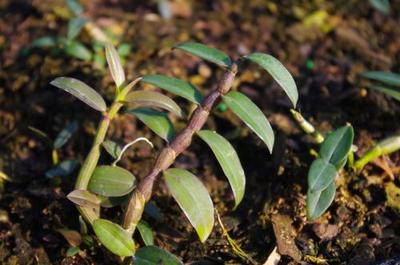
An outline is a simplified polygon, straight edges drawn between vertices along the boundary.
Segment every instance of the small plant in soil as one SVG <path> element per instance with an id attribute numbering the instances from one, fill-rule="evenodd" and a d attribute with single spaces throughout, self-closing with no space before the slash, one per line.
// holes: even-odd
<path id="1" fill-rule="evenodd" d="M 374 81 L 375 82 L 367 87 L 373 90 L 384 93 L 386 95 L 400 102 L 400 74 L 395 73 L 391 72 L 375 71 L 362 72 L 361 77 Z M 361 171 L 364 167 L 366 165 L 377 158 L 381 156 L 388 155 L 400 149 L 400 135 L 399 134 L 391 136 L 381 140 L 365 152 L 366 153 L 355 162 L 354 167 L 356 171 Z"/>
<path id="2" fill-rule="evenodd" d="M 400 136 L 392 136 L 380 141 L 368 150 L 356 161 L 354 161 L 354 153 L 357 149 L 356 146 L 352 145 L 354 137 L 353 129 L 349 124 L 331 132 L 325 139 L 319 131 L 298 112 L 292 109 L 291 111 L 294 119 L 306 134 L 310 135 L 316 144 L 320 144 L 320 149 L 319 154 L 313 150 L 311 152 L 318 158 L 312 162 L 308 172 L 308 184 L 306 206 L 308 219 L 312 221 L 324 214 L 334 200 L 336 191 L 335 178 L 341 173 L 341 169 L 348 163 L 350 171 L 358 173 L 363 169 L 365 165 L 381 156 L 390 154 L 400 149 Z M 363 76 L 369 78 L 391 85 L 400 85 L 400 76 L 396 74 L 384 72 L 366 72 Z M 391 89 L 374 88 L 396 98 L 396 93 L 395 88 Z"/>
<path id="3" fill-rule="evenodd" d="M 95 67 L 102 69 L 104 68 L 106 59 L 103 50 L 106 43 L 111 42 L 115 43 L 119 42 L 118 37 L 110 31 L 104 31 L 100 28 L 84 14 L 84 9 L 78 0 L 64 0 L 65 4 L 71 15 L 68 22 L 67 32 L 66 36 L 45 36 L 37 39 L 32 42 L 26 52 L 28 52 L 33 49 L 49 49 L 53 54 L 57 55 L 61 54 L 85 61 L 92 61 Z M 126 57 L 130 52 L 130 45 L 121 42 L 117 50 L 120 56 L 121 62 L 124 64 Z M 90 48 L 78 39 L 78 38 L 84 28 L 87 31 L 91 38 L 92 42 Z"/>
<path id="4" fill-rule="evenodd" d="M 308 172 L 308 185 L 306 205 L 307 207 L 307 216 L 309 220 L 313 220 L 321 216 L 328 208 L 334 200 L 336 191 L 335 179 L 340 169 L 344 167 L 348 160 L 348 156 L 351 151 L 354 135 L 353 129 L 349 124 L 332 132 L 325 138 L 321 144 L 317 159 L 313 161 Z"/>
<path id="5" fill-rule="evenodd" d="M 295 107 L 298 97 L 297 88 L 291 75 L 279 61 L 270 55 L 261 53 L 253 53 L 234 61 L 222 51 L 197 43 L 189 43 L 178 44 L 175 48 L 220 66 L 225 71 L 222 79 L 206 96 L 202 95 L 197 88 L 188 82 L 164 75 L 148 75 L 138 78 L 131 82 L 127 82 L 117 51 L 112 45 L 106 44 L 106 57 L 111 74 L 115 82 L 115 98 L 109 107 L 100 94 L 83 82 L 73 78 L 65 77 L 56 78 L 51 84 L 72 94 L 96 110 L 103 114 L 92 146 L 79 172 L 74 190 L 67 197 L 76 204 L 84 220 L 91 225 L 99 241 L 110 251 L 121 258 L 134 256 L 135 264 L 178 264 L 182 264 L 176 257 L 154 246 L 151 231 L 147 223 L 141 219 L 146 203 L 151 199 L 154 183 L 162 176 L 170 192 L 196 231 L 201 243 L 208 239 L 214 225 L 214 206 L 209 194 L 202 182 L 192 173 L 187 170 L 179 168 L 171 168 L 176 158 L 191 145 L 192 137 L 199 137 L 210 147 L 229 182 L 234 196 L 234 209 L 240 204 L 244 195 L 246 179 L 244 170 L 233 146 L 221 134 L 203 128 L 214 107 L 222 100 L 230 110 L 240 118 L 265 144 L 268 150 L 272 152 L 274 141 L 274 133 L 268 120 L 260 109 L 243 93 L 231 89 L 241 62 L 245 60 L 254 62 L 266 70 L 281 86 Z M 151 144 L 146 138 L 140 138 L 122 148 L 106 138 L 109 125 L 124 106 L 126 114 L 134 115 L 156 134 L 168 143 L 159 153 L 152 168 L 145 177 L 138 181 L 132 173 L 117 164 L 126 149 L 137 141 L 143 140 Z M 147 90 L 132 90 L 140 82 L 150 84 L 177 96 L 182 97 L 198 106 L 190 116 L 185 128 L 176 133 L 168 115 L 159 110 L 165 110 L 183 119 L 184 114 L 180 107 L 170 98 L 160 93 Z M 118 199 L 123 202 L 127 195 L 128 197 L 122 219 L 120 223 L 102 218 L 101 209 L 105 202 Z M 116 159 L 111 165 L 97 165 L 103 148 Z M 137 227 L 146 246 L 138 249 L 132 237 Z M 328 149 L 326 159 L 335 165 L 343 161 L 345 154 L 341 151 L 339 155 L 328 155 Z M 129 263 L 133 259 L 125 259 L 125 263 Z"/>
<path id="6" fill-rule="evenodd" d="M 51 169 L 47 170 L 45 174 L 47 178 L 63 177 L 71 174 L 78 166 L 78 162 L 74 159 L 70 159 L 62 161 L 59 161 L 59 153 L 61 149 L 69 140 L 78 129 L 78 124 L 75 120 L 67 124 L 57 135 L 54 140 L 49 137 L 46 133 L 36 128 L 32 127 L 27 127 L 41 140 L 42 140 L 51 151 L 51 157 L 53 165 Z"/>

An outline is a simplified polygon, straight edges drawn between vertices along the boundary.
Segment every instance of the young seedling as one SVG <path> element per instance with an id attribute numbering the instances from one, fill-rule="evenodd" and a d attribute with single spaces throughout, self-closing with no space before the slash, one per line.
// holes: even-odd
<path id="1" fill-rule="evenodd" d="M 398 101 L 400 101 L 400 74 L 390 72 L 376 71 L 369 71 L 361 73 L 361 77 L 372 80 L 378 83 L 379 84 L 374 84 L 367 86 L 372 89 L 383 93 L 397 100 Z"/>
<path id="2" fill-rule="evenodd" d="M 359 172 L 360 171 L 364 168 L 364 166 L 377 158 L 384 155 L 388 155 L 400 149 L 400 135 L 396 135 L 398 136 L 392 136 L 380 141 L 374 146 L 367 151 L 364 155 L 355 162 L 354 166 L 355 170 Z"/>
<path id="3" fill-rule="evenodd" d="M 103 70 L 106 60 L 103 52 L 105 44 L 114 41 L 115 37 L 111 34 L 107 34 L 102 30 L 92 21 L 84 15 L 84 9 L 78 0 L 66 0 L 64 1 L 72 16 L 68 22 L 67 36 L 47 36 L 39 38 L 33 41 L 28 49 L 39 48 L 50 48 L 56 54 L 60 53 L 85 61 L 93 61 L 94 65 Z M 92 45 L 91 49 L 78 40 L 79 35 L 84 28 L 92 38 Z M 130 45 L 121 42 L 117 50 L 121 58 L 122 63 L 124 63 L 127 55 L 130 53 Z"/>
<path id="4" fill-rule="evenodd" d="M 348 162 L 352 166 L 354 159 L 354 153 L 355 146 L 352 145 L 354 136 L 353 128 L 349 125 L 340 128 L 332 132 L 325 138 L 315 129 L 313 125 L 306 120 L 300 113 L 292 109 L 290 110 L 295 120 L 305 133 L 311 135 L 316 143 L 321 144 L 319 154 L 312 149 L 317 158 L 311 165 L 308 174 L 308 185 L 306 205 L 307 211 L 307 216 L 309 220 L 314 220 L 321 216 L 328 208 L 334 199 L 336 190 L 335 181 L 336 176 L 341 168 Z"/>
<path id="5" fill-rule="evenodd" d="M 344 167 L 348 159 L 348 155 L 351 151 L 354 135 L 353 129 L 349 124 L 330 133 L 321 144 L 319 156 L 311 165 L 308 174 L 308 185 L 306 205 L 307 211 L 307 216 L 309 220 L 314 220 L 321 216 L 326 211 L 333 201 L 336 189 L 335 178 L 339 170 Z"/>
<path id="6" fill-rule="evenodd" d="M 81 168 L 74 190 L 68 196 L 78 207 L 82 215 L 92 226 L 99 241 L 113 253 L 121 257 L 135 256 L 136 264 L 141 264 L 140 259 L 171 261 L 167 264 L 181 264 L 174 256 L 153 246 L 141 247 L 135 255 L 135 244 L 131 236 L 137 227 L 146 245 L 153 245 L 152 234 L 148 226 L 142 219 L 145 203 L 150 200 L 155 182 L 162 173 L 168 188 L 196 231 L 201 241 L 204 242 L 210 234 L 214 225 L 214 206 L 207 190 L 199 179 L 187 170 L 170 167 L 178 156 L 190 146 L 193 136 L 197 136 L 207 143 L 215 155 L 232 188 L 235 200 L 234 207 L 237 207 L 243 198 L 245 189 L 245 175 L 238 156 L 230 143 L 222 136 L 215 132 L 201 129 L 213 109 L 221 99 L 241 120 L 263 140 L 270 152 L 272 152 L 274 141 L 274 134 L 267 119 L 259 108 L 246 96 L 242 93 L 231 89 L 239 64 L 243 60 L 252 61 L 262 66 L 281 86 L 295 106 L 298 96 L 296 85 L 291 75 L 279 61 L 270 55 L 259 53 L 253 53 L 234 63 L 224 52 L 198 43 L 184 43 L 174 47 L 218 65 L 224 69 L 225 73 L 219 84 L 204 97 L 192 84 L 178 79 L 162 75 L 147 75 L 126 85 L 124 73 L 116 50 L 109 44 L 106 48 L 107 60 L 111 74 L 116 84 L 116 93 L 114 101 L 108 109 L 102 97 L 93 89 L 79 80 L 64 77 L 55 79 L 52 84 L 72 94 L 102 113 L 103 117 L 99 125 L 93 145 Z M 130 172 L 116 165 L 123 150 L 111 141 L 105 141 L 106 132 L 110 123 L 124 104 L 131 108 L 125 112 L 134 115 L 154 132 L 169 143 L 160 152 L 150 172 L 136 186 L 136 179 Z M 138 81 L 155 86 L 195 103 L 197 107 L 191 116 L 186 127 L 177 134 L 167 115 L 158 109 L 163 109 L 182 117 L 182 111 L 174 101 L 164 95 L 150 91 L 130 91 Z M 103 198 L 120 198 L 131 193 L 126 209 L 122 226 L 100 217 Z M 97 165 L 102 145 L 116 160 L 110 165 Z"/>
<path id="7" fill-rule="evenodd" d="M 369 86 L 370 88 L 383 93 L 393 98 L 398 101 L 400 101 L 400 74 L 390 72 L 372 71 L 361 73 L 361 76 L 368 79 L 373 80 L 384 85 L 373 85 Z M 365 165 L 379 157 L 384 155 L 388 155 L 399 150 L 400 148 L 400 138 L 399 134 L 394 136 L 391 136 L 378 142 L 375 146 L 371 147 L 360 159 L 355 162 L 354 166 L 355 170 L 359 172 L 363 169 Z"/>
<path id="8" fill-rule="evenodd" d="M 39 129 L 32 127 L 28 127 L 28 129 L 34 133 L 37 136 L 51 149 L 52 159 L 53 165 L 57 165 L 59 162 L 59 156 L 58 152 L 68 141 L 77 130 L 78 128 L 78 123 L 75 121 L 73 121 L 69 123 L 59 132 L 54 141 L 44 132 Z"/>
<path id="9" fill-rule="evenodd" d="M 39 129 L 32 127 L 28 127 L 28 129 L 41 139 L 51 151 L 51 155 L 52 159 L 53 167 L 47 170 L 45 174 L 47 178 L 64 177 L 69 176 L 77 168 L 79 164 L 77 160 L 73 159 L 69 159 L 59 162 L 59 151 L 68 141 L 76 131 L 78 127 L 77 121 L 72 121 L 65 126 L 59 133 L 56 137 L 54 141 L 44 132 Z"/>

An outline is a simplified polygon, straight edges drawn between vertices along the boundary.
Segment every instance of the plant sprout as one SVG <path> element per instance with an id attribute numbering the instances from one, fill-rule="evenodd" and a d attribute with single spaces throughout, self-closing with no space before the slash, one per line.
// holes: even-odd
<path id="1" fill-rule="evenodd" d="M 378 82 L 378 85 L 374 84 L 368 87 L 372 89 L 383 93 L 393 98 L 398 101 L 400 101 L 400 74 L 389 72 L 373 71 L 362 72 L 361 76 L 368 79 Z M 372 147 L 361 157 L 355 162 L 354 167 L 356 171 L 361 171 L 365 165 L 377 158 L 381 156 L 390 154 L 399 150 L 400 148 L 400 135 L 394 135 L 380 141 Z"/>
<path id="2" fill-rule="evenodd" d="M 336 187 L 335 182 L 335 178 L 339 170 L 344 167 L 348 159 L 348 155 L 351 151 L 354 135 L 353 129 L 349 124 L 330 133 L 321 144 L 318 158 L 311 164 L 308 174 L 308 185 L 306 207 L 307 205 L 307 215 L 308 219 L 313 220 L 321 216 L 328 208 L 332 202 L 335 196 Z"/>
<path id="3" fill-rule="evenodd" d="M 111 44 L 106 44 L 106 56 L 111 75 L 115 82 L 115 99 L 109 107 L 99 93 L 83 82 L 73 78 L 63 77 L 56 78 L 51 84 L 70 93 L 96 110 L 102 113 L 102 118 L 98 127 L 93 144 L 79 172 L 74 190 L 67 197 L 76 204 L 82 216 L 92 227 L 99 241 L 110 251 L 120 257 L 135 256 L 136 264 L 145 264 L 143 260 L 171 261 L 167 264 L 182 264 L 179 260 L 171 254 L 151 245 L 153 241 L 151 231 L 148 225 L 142 218 L 145 205 L 151 198 L 155 181 L 162 176 L 170 192 L 196 231 L 201 242 L 207 240 L 214 226 L 214 206 L 209 194 L 202 182 L 193 174 L 187 170 L 170 167 L 178 156 L 190 146 L 193 137 L 198 136 L 211 148 L 230 184 L 235 200 L 234 205 L 235 209 L 243 199 L 246 181 L 245 174 L 238 156 L 232 145 L 220 134 L 203 128 L 214 107 L 222 100 L 232 112 L 238 116 L 265 144 L 268 150 L 272 153 L 274 141 L 274 134 L 271 126 L 261 110 L 243 93 L 231 90 L 240 63 L 244 60 L 254 62 L 269 72 L 286 93 L 294 106 L 297 104 L 298 92 L 292 76 L 278 60 L 270 55 L 261 53 L 252 53 L 235 62 L 223 52 L 199 43 L 188 42 L 177 45 L 175 49 L 188 53 L 220 66 L 225 72 L 218 85 L 204 97 L 195 86 L 185 81 L 162 75 L 147 75 L 127 83 L 118 53 Z M 133 174 L 123 168 L 116 165 L 123 153 L 133 142 L 122 148 L 110 140 L 106 140 L 106 134 L 111 121 L 116 117 L 123 106 L 129 108 L 125 113 L 134 115 L 156 134 L 168 143 L 160 152 L 153 166 L 146 176 L 138 182 Z M 131 91 L 138 82 L 147 83 L 184 98 L 197 105 L 188 122 L 186 127 L 177 133 L 167 115 L 159 109 L 166 110 L 182 118 L 183 113 L 179 106 L 171 99 L 164 95 L 153 91 Z M 101 218 L 101 207 L 105 206 L 104 202 L 124 198 L 128 194 L 129 198 L 121 225 Z M 111 165 L 98 165 L 102 147 L 116 159 Z M 137 227 L 146 245 L 137 251 L 132 236 Z M 149 141 L 139 137 L 136 141 L 142 140 Z"/>
<path id="4" fill-rule="evenodd" d="M 112 34 L 107 34 L 102 30 L 92 21 L 88 17 L 84 15 L 84 9 L 78 0 L 66 0 L 64 1 L 72 16 L 68 22 L 67 35 L 65 36 L 45 36 L 37 39 L 32 42 L 28 49 L 39 48 L 50 48 L 56 54 L 60 53 L 85 61 L 93 61 L 94 65 L 102 69 L 104 66 L 106 60 L 103 51 L 105 44 L 111 42 L 119 42 Z M 130 53 L 130 45 L 121 42 L 117 50 L 120 56 L 122 64 L 126 61 L 126 56 Z M 92 38 L 92 49 L 89 48 L 77 39 L 84 28 Z"/>
<path id="5" fill-rule="evenodd" d="M 391 72 L 373 71 L 369 71 L 361 73 L 361 77 L 369 79 L 374 81 L 378 83 L 377 84 L 373 84 L 368 87 L 372 89 L 383 93 L 397 100 L 398 101 L 400 101 L 400 74 L 395 73 Z"/>

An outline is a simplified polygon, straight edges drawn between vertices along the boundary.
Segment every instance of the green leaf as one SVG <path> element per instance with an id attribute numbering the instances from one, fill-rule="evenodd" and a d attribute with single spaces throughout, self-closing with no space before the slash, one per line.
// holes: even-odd
<path id="1" fill-rule="evenodd" d="M 175 46 L 174 48 L 179 49 L 203 59 L 224 67 L 229 67 L 232 65 L 232 61 L 230 57 L 223 52 L 215 48 L 210 47 L 200 43 L 190 42 L 186 42 Z"/>
<path id="2" fill-rule="evenodd" d="M 58 149 L 62 147 L 71 137 L 76 131 L 78 128 L 78 123 L 75 121 L 68 123 L 66 127 L 58 134 L 54 142 L 53 147 L 54 149 Z"/>
<path id="3" fill-rule="evenodd" d="M 388 15 L 390 12 L 390 4 L 389 0 L 369 0 L 370 4 L 376 9 L 386 15 Z"/>
<path id="4" fill-rule="evenodd" d="M 373 89 L 386 94 L 389 96 L 390 96 L 399 101 L 400 101 L 400 89 L 398 88 L 394 88 L 379 86 L 375 85 L 373 86 L 369 86 L 369 88 Z"/>
<path id="5" fill-rule="evenodd" d="M 57 39 L 53 37 L 42 37 L 35 40 L 31 43 L 30 48 L 40 48 L 49 47 L 53 47 L 57 45 Z"/>
<path id="6" fill-rule="evenodd" d="M 119 197 L 127 194 L 135 188 L 136 182 L 135 176 L 127 170 L 123 168 L 116 166 L 98 166 L 94 171 L 90 179 L 88 186 L 88 190 L 96 194 L 104 196 L 113 197 Z"/>
<path id="7" fill-rule="evenodd" d="M 134 261 L 135 265 L 161 265 L 159 264 L 166 265 L 183 265 L 183 264 L 177 257 L 170 253 L 166 251 L 155 246 L 148 246 L 146 247 L 140 248 L 137 252 L 134 258 Z"/>
<path id="8" fill-rule="evenodd" d="M 83 12 L 83 8 L 79 1 L 80 0 L 65 0 L 66 5 L 67 5 L 70 10 L 75 16 L 79 16 Z"/>
<path id="9" fill-rule="evenodd" d="M 131 51 L 131 45 L 130 45 L 126 43 L 121 43 L 118 47 L 117 52 L 118 50 L 118 54 L 122 57 L 125 57 L 129 55 Z"/>
<path id="10" fill-rule="evenodd" d="M 67 39 L 69 40 L 73 40 L 81 31 L 83 27 L 87 22 L 87 20 L 83 18 L 79 17 L 69 20 L 68 27 Z"/>
<path id="11" fill-rule="evenodd" d="M 116 142 L 109 140 L 107 140 L 103 142 L 102 145 L 109 155 L 110 154 L 114 159 L 118 158 L 122 150 L 121 146 L 119 146 Z"/>
<path id="12" fill-rule="evenodd" d="M 125 97 L 125 101 L 129 103 L 132 108 L 147 107 L 153 108 L 152 107 L 164 109 L 174 113 L 180 117 L 182 116 L 182 110 L 173 100 L 166 96 L 162 94 L 157 92 L 141 90 L 142 91 L 137 91 L 131 92 Z"/>
<path id="13" fill-rule="evenodd" d="M 146 246 L 149 246 L 154 245 L 154 239 L 152 230 L 150 226 L 147 222 L 142 219 L 143 220 L 140 220 L 137 226 L 137 228 Z"/>
<path id="14" fill-rule="evenodd" d="M 267 119 L 263 113 L 248 97 L 241 93 L 236 91 L 232 91 L 227 94 L 223 96 L 223 100 L 234 113 L 254 132 L 260 137 L 267 146 L 271 154 L 272 153 L 274 142 L 274 134 L 270 124 Z"/>
<path id="15" fill-rule="evenodd" d="M 270 55 L 262 53 L 253 53 L 244 57 L 258 64 L 268 72 L 273 78 L 283 89 L 286 93 L 291 101 L 295 108 L 298 100 L 298 94 L 297 87 L 294 80 L 292 76 L 282 63 L 274 57 Z"/>
<path id="16" fill-rule="evenodd" d="M 48 170 L 45 174 L 47 178 L 60 177 L 65 177 L 71 175 L 76 168 L 77 168 L 79 164 L 77 160 L 72 159 L 70 160 L 66 160 L 61 162 L 56 166 Z"/>
<path id="17" fill-rule="evenodd" d="M 34 133 L 34 135 L 44 142 L 49 148 L 53 148 L 53 141 L 46 133 L 39 129 L 31 126 L 26 127 L 32 132 Z"/>
<path id="18" fill-rule="evenodd" d="M 368 71 L 360 74 L 362 77 L 374 80 L 389 85 L 400 87 L 400 74 L 395 73 L 391 72 L 379 71 Z"/>
<path id="19" fill-rule="evenodd" d="M 110 70 L 111 75 L 117 87 L 119 87 L 124 83 L 125 79 L 125 75 L 120 59 L 119 55 L 117 51 L 113 45 L 109 43 L 108 42 L 105 46 L 105 50 L 107 62 Z"/>
<path id="20" fill-rule="evenodd" d="M 92 193 L 87 190 L 74 190 L 67 195 L 67 198 L 74 203 L 80 206 L 85 207 L 95 208 L 99 208 L 100 206 L 101 201 L 99 197 Z"/>
<path id="21" fill-rule="evenodd" d="M 85 47 L 82 43 L 74 40 L 71 40 L 66 44 L 65 49 L 66 54 L 67 54 L 73 57 L 86 61 L 90 61 L 92 57 L 92 54 L 90 50 Z"/>
<path id="22" fill-rule="evenodd" d="M 230 143 L 223 137 L 215 132 L 207 130 L 202 130 L 197 133 L 210 147 L 214 153 L 224 172 L 228 179 L 233 191 L 235 199 L 235 209 L 241 201 L 244 195 L 246 179 L 243 169 L 238 156 L 236 152 Z"/>
<path id="23" fill-rule="evenodd" d="M 69 257 L 70 257 L 74 256 L 80 252 L 80 248 L 78 247 L 69 247 L 66 252 L 66 256 Z"/>
<path id="24" fill-rule="evenodd" d="M 139 119 L 155 133 L 162 138 L 167 141 L 171 141 L 174 135 L 174 128 L 171 122 L 166 114 L 161 112 L 149 109 L 139 108 L 137 109 L 130 110 L 126 112 L 134 115 Z"/>
<path id="25" fill-rule="evenodd" d="M 81 81 L 77 79 L 65 77 L 59 77 L 54 79 L 50 84 L 64 90 L 69 93 L 73 95 L 93 108 L 97 110 L 102 112 L 106 111 L 106 104 L 103 98 L 92 88 L 86 84 Z"/>
<path id="26" fill-rule="evenodd" d="M 78 218 L 80 226 L 80 233 L 85 236 L 88 234 L 88 230 L 87 225 L 82 216 L 80 215 L 79 214 L 79 218 Z"/>
<path id="27" fill-rule="evenodd" d="M 212 201 L 207 190 L 202 183 L 196 176 L 185 170 L 176 168 L 172 168 L 164 171 L 164 177 L 168 188 L 196 231 L 201 241 L 203 242 L 207 239 L 211 232 L 214 224 L 214 210 Z"/>
<path id="28" fill-rule="evenodd" d="M 307 193 L 307 197 L 306 201 L 307 207 L 307 215 L 308 219 L 313 220 L 314 220 L 319 217 L 326 211 L 333 201 L 335 196 L 336 189 L 334 181 L 330 183 L 330 184 L 326 189 L 313 192 L 309 189 Z"/>
<path id="29" fill-rule="evenodd" d="M 126 257 L 135 255 L 135 245 L 131 235 L 120 226 L 110 221 L 103 219 L 96 219 L 93 224 L 93 228 L 96 235 L 100 241 L 108 250 L 117 255 L 121 257 Z"/>
<path id="30" fill-rule="evenodd" d="M 145 75 L 141 81 L 145 83 L 151 84 L 155 86 L 165 90 L 171 93 L 182 97 L 192 102 L 197 104 L 201 104 L 203 97 L 196 87 L 189 83 L 179 79 L 162 75 Z"/>
<path id="31" fill-rule="evenodd" d="M 333 181 L 336 175 L 336 170 L 335 166 L 331 164 L 327 161 L 324 159 L 317 159 L 312 163 L 308 173 L 308 189 L 311 189 L 312 192 L 318 191 L 326 189 L 329 184 Z"/>
<path id="32" fill-rule="evenodd" d="M 346 125 L 334 131 L 327 136 L 321 145 L 320 151 L 319 153 L 321 158 L 322 158 L 334 165 L 338 169 L 343 161 L 347 156 L 350 150 L 353 140 L 354 134 L 352 126 Z"/>

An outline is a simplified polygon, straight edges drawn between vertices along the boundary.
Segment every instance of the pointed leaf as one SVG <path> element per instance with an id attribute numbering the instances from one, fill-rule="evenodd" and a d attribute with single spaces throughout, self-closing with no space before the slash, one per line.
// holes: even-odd
<path id="1" fill-rule="evenodd" d="M 331 164 L 324 159 L 317 159 L 312 163 L 308 173 L 308 189 L 311 189 L 312 192 L 318 191 L 326 189 L 329 184 L 333 181 L 336 175 L 336 170 L 335 166 Z"/>
<path id="2" fill-rule="evenodd" d="M 231 58 L 223 52 L 215 48 L 210 47 L 200 43 L 190 42 L 186 42 L 175 46 L 174 48 L 179 49 L 208 61 L 224 67 L 230 67 L 232 63 Z"/>
<path id="3" fill-rule="evenodd" d="M 389 85 L 400 87 L 400 74 L 395 73 L 391 72 L 377 71 L 368 71 L 360 74 L 362 77 L 378 81 L 384 84 Z"/>
<path id="4" fill-rule="evenodd" d="M 36 39 L 31 43 L 30 48 L 40 48 L 49 47 L 53 47 L 57 45 L 57 39 L 53 37 L 43 37 Z"/>
<path id="5" fill-rule="evenodd" d="M 78 218 L 80 226 L 80 232 L 81 234 L 86 236 L 88 234 L 88 230 L 87 225 L 82 216 L 80 215 L 79 214 L 79 218 Z"/>
<path id="6" fill-rule="evenodd" d="M 337 169 L 343 161 L 347 156 L 350 150 L 352 144 L 354 135 L 353 128 L 349 125 L 340 128 L 329 134 L 321 145 L 320 152 L 319 151 L 320 157 L 328 161 L 333 164 Z"/>
<path id="7" fill-rule="evenodd" d="M 100 202 L 101 202 L 100 198 L 94 194 L 86 190 L 75 190 L 73 191 L 67 195 L 67 198 L 74 203 L 80 206 L 84 207 L 97 208 L 100 206 Z"/>
<path id="8" fill-rule="evenodd" d="M 113 197 L 117 197 L 125 195 L 132 191 L 135 188 L 136 182 L 135 176 L 125 169 L 117 166 L 98 166 L 94 171 L 90 179 L 88 186 L 88 190 L 94 193 L 99 195 Z"/>
<path id="9" fill-rule="evenodd" d="M 283 89 L 286 93 L 291 101 L 295 108 L 298 100 L 298 94 L 297 87 L 294 80 L 292 76 L 282 63 L 274 57 L 270 55 L 262 53 L 253 53 L 244 57 L 258 64 L 268 72 L 273 78 Z"/>
<path id="10" fill-rule="evenodd" d="M 155 133 L 162 138 L 167 141 L 173 140 L 174 132 L 174 128 L 171 122 L 166 114 L 161 112 L 149 109 L 139 108 L 131 110 L 127 111 L 127 113 L 135 115 L 139 119 Z"/>
<path id="11" fill-rule="evenodd" d="M 77 254 L 81 251 L 79 247 L 69 247 L 66 252 L 66 256 L 69 257 L 75 256 Z"/>
<path id="12" fill-rule="evenodd" d="M 43 131 L 37 128 L 30 126 L 26 127 L 32 132 L 33 132 L 35 136 L 37 136 L 40 140 L 44 141 L 46 145 L 50 148 L 53 148 L 53 140 Z"/>
<path id="13" fill-rule="evenodd" d="M 397 100 L 400 101 L 400 88 L 394 88 L 379 86 L 373 85 L 375 86 L 370 86 L 369 88 L 373 89 L 380 92 L 387 94 L 387 95 L 392 97 Z"/>
<path id="14" fill-rule="evenodd" d="M 75 16 L 79 16 L 83 12 L 83 8 L 79 1 L 80 0 L 65 0 L 66 5 L 67 5 L 70 10 Z"/>
<path id="15" fill-rule="evenodd" d="M 183 265 L 183 264 L 177 257 L 170 253 L 166 251 L 155 246 L 146 246 L 148 247 L 143 247 L 138 250 L 134 258 L 135 262 L 134 261 L 135 265 L 161 265 L 159 264 L 166 265 Z"/>
<path id="16" fill-rule="evenodd" d="M 90 50 L 84 45 L 80 42 L 75 40 L 69 40 L 65 47 L 65 52 L 69 55 L 76 58 L 86 61 L 90 61 L 92 57 L 92 54 Z"/>
<path id="17" fill-rule="evenodd" d="M 307 216 L 310 220 L 314 220 L 322 215 L 329 207 L 333 201 L 335 196 L 336 189 L 334 181 L 330 183 L 330 184 L 326 189 L 314 192 L 313 192 L 309 189 L 307 193 Z"/>
<path id="18" fill-rule="evenodd" d="M 245 181 L 246 183 L 245 175 L 238 156 L 236 152 L 230 143 L 223 137 L 215 132 L 207 130 L 202 130 L 197 133 L 210 147 L 214 153 L 218 161 L 222 168 L 224 173 L 228 179 L 233 191 L 235 199 L 235 209 L 241 201 L 244 195 L 245 187 Z"/>
<path id="19" fill-rule="evenodd" d="M 274 134 L 270 124 L 267 119 L 263 113 L 248 97 L 241 93 L 236 91 L 232 91 L 222 97 L 226 104 L 248 127 L 260 137 L 267 146 L 271 154 L 272 153 L 274 142 Z"/>
<path id="20" fill-rule="evenodd" d="M 93 228 L 96 235 L 102 244 L 109 250 L 113 253 L 121 257 L 126 257 L 135 255 L 135 245 L 131 235 L 120 226 L 110 221 L 103 219 L 96 219 L 93 224 Z"/>
<path id="21" fill-rule="evenodd" d="M 87 22 L 87 20 L 83 18 L 79 17 L 77 17 L 70 20 L 69 19 L 68 28 L 67 39 L 69 40 L 73 40 L 81 31 L 83 27 Z"/>
<path id="22" fill-rule="evenodd" d="M 202 183 L 194 174 L 182 169 L 172 168 L 164 171 L 164 177 L 168 188 L 196 231 L 201 241 L 203 242 L 207 239 L 211 232 L 214 224 L 214 210 L 212 201 L 207 190 Z"/>
<path id="23" fill-rule="evenodd" d="M 154 245 L 154 241 L 153 232 L 150 226 L 147 222 L 142 219 L 143 220 L 140 220 L 137 226 L 137 228 L 146 246 L 149 246 Z"/>
<path id="24" fill-rule="evenodd" d="M 71 160 L 66 160 L 59 163 L 59 164 L 52 168 L 47 171 L 46 172 L 45 174 L 47 178 L 60 177 L 64 177 L 68 176 L 73 173 L 73 172 L 79 165 L 78 161 L 73 159 Z"/>
<path id="25" fill-rule="evenodd" d="M 147 75 L 142 78 L 142 82 L 148 83 L 165 90 L 171 93 L 182 97 L 192 102 L 197 104 L 201 104 L 203 97 L 196 87 L 189 83 L 179 79 L 162 75 Z"/>
<path id="26" fill-rule="evenodd" d="M 114 159 L 118 158 L 122 150 L 122 149 L 116 142 L 109 140 L 107 140 L 103 142 L 102 145 L 109 155 L 110 154 Z"/>
<path id="27" fill-rule="evenodd" d="M 174 113 L 180 117 L 182 116 L 182 110 L 173 100 L 166 96 L 162 94 L 157 92 L 141 90 L 142 91 L 137 91 L 131 92 L 126 96 L 125 101 L 129 103 L 133 108 L 146 107 L 152 107 L 164 109 Z"/>
<path id="28" fill-rule="evenodd" d="M 87 85 L 81 81 L 73 78 L 63 77 L 59 77 L 54 79 L 50 84 L 62 89 L 78 98 L 93 108 L 97 110 L 102 112 L 106 111 L 106 104 L 103 98 L 92 88 Z"/>
<path id="29" fill-rule="evenodd" d="M 78 129 L 78 125 L 77 121 L 74 121 L 67 124 L 67 125 L 57 136 L 53 146 L 54 149 L 58 149 L 62 147 L 70 138 L 76 131 Z"/>
<path id="30" fill-rule="evenodd" d="M 369 0 L 370 4 L 376 9 L 386 15 L 388 15 L 390 12 L 390 4 L 389 0 Z"/>
<path id="31" fill-rule="evenodd" d="M 125 75 L 120 59 L 119 55 L 117 51 L 113 45 L 109 43 L 108 42 L 105 46 L 105 50 L 107 62 L 113 79 L 115 82 L 117 87 L 119 87 L 124 83 L 125 79 Z"/>

